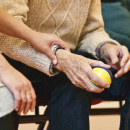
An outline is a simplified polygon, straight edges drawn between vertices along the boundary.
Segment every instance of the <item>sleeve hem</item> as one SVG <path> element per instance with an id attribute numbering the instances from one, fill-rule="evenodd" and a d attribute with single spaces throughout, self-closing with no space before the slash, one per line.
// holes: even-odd
<path id="1" fill-rule="evenodd" d="M 103 42 L 98 45 L 95 51 L 96 51 L 96 57 L 99 59 L 101 59 L 100 52 L 101 47 L 107 44 L 119 45 L 115 42 L 111 41 L 105 41 L 107 42 Z"/>

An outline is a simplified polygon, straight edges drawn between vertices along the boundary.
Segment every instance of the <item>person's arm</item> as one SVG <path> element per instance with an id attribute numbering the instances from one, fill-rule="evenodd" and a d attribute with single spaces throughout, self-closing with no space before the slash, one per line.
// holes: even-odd
<path id="1" fill-rule="evenodd" d="M 28 42 L 38 51 L 47 55 L 52 61 L 52 62 L 56 64 L 57 62 L 56 58 L 51 49 L 51 48 L 53 45 L 54 44 L 61 46 L 63 48 L 68 49 L 67 44 L 59 38 L 57 36 L 48 34 L 42 33 L 37 32 L 31 29 L 22 22 L 15 18 L 11 15 L 9 14 L 1 8 L 0 9 L 0 32 L 1 32 L 14 37 L 20 38 Z"/>
<path id="2" fill-rule="evenodd" d="M 39 52 L 38 52 L 28 43 L 27 42 L 20 39 L 9 36 L 2 34 L 0 34 L 0 47 L 1 51 L 11 58 L 19 61 L 25 63 L 25 64 L 34 68 L 50 76 L 53 76 L 53 74 L 51 74 L 49 70 L 51 62 L 51 60 L 45 55 Z M 9 13 L 19 20 L 23 22 L 26 22 L 27 18 L 27 13 L 29 9 L 28 8 L 27 4 L 27 0 L 12 0 L 8 1 L 0 1 L 0 7 L 2 8 Z M 9 5 L 11 6 L 8 6 Z"/>
<path id="3" fill-rule="evenodd" d="M 95 56 L 96 57 L 104 59 L 111 67 L 118 70 L 118 71 L 115 75 L 115 77 L 119 77 L 123 75 L 127 72 L 129 71 L 130 62 L 128 49 L 126 47 L 122 46 L 117 42 L 116 41 L 111 39 L 104 29 L 104 25 L 101 13 L 101 1 L 99 0 L 92 0 L 91 3 L 89 11 L 88 19 L 84 28 L 81 39 L 80 44 L 79 50 L 86 51 Z M 102 48 L 101 50 L 99 49 Z"/>
<path id="4" fill-rule="evenodd" d="M 113 41 L 105 31 L 104 28 L 104 24 L 101 12 L 101 1 L 99 0 L 91 0 L 91 2 L 89 10 L 88 19 L 86 20 L 86 24 L 84 26 L 80 39 L 78 48 L 79 48 L 78 50 L 90 53 L 91 54 L 96 57 L 97 57 L 96 50 L 96 48 L 102 44 L 108 43 L 115 44 L 120 44 L 114 40 Z"/>
<path id="5" fill-rule="evenodd" d="M 1 54 L 0 55 L 0 82 L 2 82 L 12 93 L 14 97 L 15 101 L 15 109 L 18 113 L 19 114 L 23 111 L 24 114 L 26 114 L 29 110 L 34 111 L 36 103 L 36 95 L 31 83 L 24 75 L 11 66 Z"/>
<path id="6" fill-rule="evenodd" d="M 110 66 L 103 63 L 103 62 L 86 58 L 82 56 L 75 54 L 72 53 L 62 49 L 58 49 L 56 52 L 56 55 L 58 60 L 58 64 L 54 66 L 57 69 L 65 73 L 72 83 L 73 84 L 77 87 L 84 89 L 90 92 L 100 93 L 101 92 L 105 89 L 103 88 L 109 88 L 110 86 L 111 85 L 102 80 L 92 71 L 92 67 L 98 66 L 107 68 L 108 70 L 110 67 Z M 101 86 L 103 87 L 101 88 L 99 88 L 92 83 L 91 80 L 95 82 Z"/>

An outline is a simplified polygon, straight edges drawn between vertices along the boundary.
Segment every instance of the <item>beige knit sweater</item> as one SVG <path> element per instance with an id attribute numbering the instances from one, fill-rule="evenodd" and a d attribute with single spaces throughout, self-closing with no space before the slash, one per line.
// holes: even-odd
<path id="1" fill-rule="evenodd" d="M 116 42 L 109 38 L 109 36 L 105 33 L 104 28 L 104 26 L 101 14 L 101 5 L 100 0 L 0 0 L 0 7 L 4 8 L 7 12 L 18 18 L 18 19 L 22 21 L 26 24 L 31 28 L 37 31 L 47 33 L 52 33 L 57 35 L 66 42 L 67 42 L 70 48 L 74 50 L 75 49 L 82 50 L 86 52 L 88 52 L 95 56 L 96 56 L 95 50 L 99 44 L 106 42 Z M 5 54 L 14 59 L 22 62 L 43 72 L 49 75 L 52 75 L 49 73 L 50 61 L 44 54 L 42 54 L 37 52 L 27 43 L 25 41 L 8 36 L 1 34 L 0 35 L 0 48 Z"/>

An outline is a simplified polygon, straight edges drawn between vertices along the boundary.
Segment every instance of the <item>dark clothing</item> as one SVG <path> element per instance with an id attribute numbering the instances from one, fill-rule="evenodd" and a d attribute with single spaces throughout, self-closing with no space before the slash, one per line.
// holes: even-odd
<path id="1" fill-rule="evenodd" d="M 17 111 L 13 111 L 13 112 L 1 118 L 0 119 L 0 130 L 17 130 L 18 128 L 18 116 L 16 112 Z"/>
<path id="2" fill-rule="evenodd" d="M 65 74 L 61 73 L 60 74 L 53 77 L 49 77 L 46 75 L 34 69 L 24 65 L 24 64 L 8 59 L 8 60 L 14 67 L 20 71 L 31 80 L 37 95 L 41 97 L 41 96 L 50 98 L 49 107 L 49 112 L 50 130 L 89 130 L 89 110 L 91 106 L 91 93 L 79 88 L 75 87 L 69 80 L 66 76 Z M 130 123 L 128 125 L 126 120 L 129 120 L 129 112 L 130 108 L 129 105 L 129 101 L 130 93 L 128 93 L 129 89 L 129 83 L 128 83 L 122 78 L 118 79 L 114 79 L 110 89 L 106 89 L 105 91 L 100 94 L 94 94 L 95 97 L 99 96 L 99 97 L 104 99 L 107 100 L 126 100 L 126 103 L 123 108 L 122 111 L 121 118 L 122 116 L 121 125 L 121 130 L 129 130 L 127 129 L 123 129 L 126 127 L 130 127 Z M 91 58 L 93 58 L 91 56 L 85 53 L 79 53 L 86 57 Z"/>
<path id="3" fill-rule="evenodd" d="M 121 115 L 120 130 L 130 130 L 130 82 L 128 79 L 126 82 L 126 80 L 122 78 L 117 78 L 119 79 L 114 79 L 112 82 L 111 87 L 109 89 L 105 89 L 105 91 L 101 92 L 103 93 L 97 94 L 93 93 L 93 96 L 96 98 L 112 101 L 118 101 L 125 100 L 125 104 L 122 109 L 121 111 Z"/>
<path id="4" fill-rule="evenodd" d="M 129 10 L 130 6 L 130 0 L 119 0 L 111 2 L 111 0 L 102 0 L 102 13 L 105 25 L 105 29 L 106 31 L 110 36 L 112 38 L 116 40 L 121 44 L 127 46 L 130 52 L 130 14 Z M 125 100 L 125 104 L 122 109 L 121 116 L 120 130 L 130 130 L 130 81 L 125 82 L 127 81 L 125 79 L 119 78 L 120 79 L 113 80 L 112 84 L 110 88 L 111 89 L 105 89 L 105 91 L 100 94 L 94 94 L 93 93 L 94 97 L 100 98 L 106 100 Z M 123 87 L 124 86 L 126 87 Z"/>

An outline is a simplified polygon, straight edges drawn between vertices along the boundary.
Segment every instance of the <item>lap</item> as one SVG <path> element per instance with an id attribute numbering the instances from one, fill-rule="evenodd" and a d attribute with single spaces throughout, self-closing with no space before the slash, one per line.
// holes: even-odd
<path id="1" fill-rule="evenodd" d="M 19 62 L 14 61 L 9 58 L 7 58 L 10 63 L 17 69 L 23 73 L 30 81 L 32 81 L 33 86 L 36 92 L 37 96 L 48 97 L 46 98 L 50 97 L 52 92 L 54 92 L 54 89 L 58 87 L 59 86 L 63 86 L 67 84 L 69 84 L 68 86 L 74 87 L 65 74 L 61 73 L 53 77 L 50 77 L 46 75 L 41 72 L 37 71 L 37 70 L 27 66 Z M 128 88 L 126 84 L 126 80 L 122 78 L 120 79 L 114 79 L 112 84 L 110 88 L 111 89 L 107 89 L 102 93 L 98 95 L 99 94 L 94 94 L 94 96 L 101 97 L 107 100 L 110 100 L 106 98 L 111 98 L 113 100 L 120 99 L 118 98 L 124 99 L 127 94 L 127 88 Z M 87 53 L 81 52 L 72 52 L 84 56 L 88 58 L 95 59 L 92 56 Z M 106 92 L 109 96 L 104 96 Z M 58 91 L 57 88 L 56 90 Z M 59 88 L 60 90 L 60 87 Z"/>
<path id="2" fill-rule="evenodd" d="M 119 79 L 114 78 L 110 87 L 111 88 L 106 89 L 101 93 L 97 94 L 95 93 L 91 94 L 93 95 L 93 97 L 102 99 L 107 100 L 113 101 L 113 100 L 117 101 L 122 100 L 127 100 L 125 99 L 130 98 L 130 86 L 129 88 L 130 83 L 129 80 L 127 80 L 123 78 L 117 78 Z"/>

